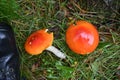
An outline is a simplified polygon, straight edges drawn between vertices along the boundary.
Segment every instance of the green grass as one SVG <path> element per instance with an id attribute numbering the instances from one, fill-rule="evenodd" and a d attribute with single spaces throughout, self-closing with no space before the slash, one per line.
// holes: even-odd
<path id="1" fill-rule="evenodd" d="M 1 0 L 0 5 L 0 20 L 7 20 L 12 26 L 15 32 L 16 39 L 17 41 L 17 45 L 19 46 L 21 54 L 21 75 L 25 77 L 29 80 L 119 80 L 118 76 L 116 74 L 119 70 L 117 69 L 120 64 L 120 15 L 118 11 L 117 12 L 118 7 L 120 9 L 119 4 L 120 6 L 119 0 L 114 0 L 116 5 L 114 8 L 114 11 L 110 9 L 106 5 L 102 0 L 68 0 L 70 1 L 64 0 L 16 0 L 18 1 L 10 0 L 7 4 L 6 1 L 8 0 Z M 84 56 L 76 54 L 69 49 L 65 41 L 65 33 L 69 23 L 79 19 L 88 21 L 96 25 L 100 35 L 100 41 L 99 45 L 96 50 L 92 53 L 88 55 Z M 58 48 L 68 56 L 65 60 L 61 60 L 51 53 L 47 51 L 45 51 L 41 54 L 36 56 L 32 56 L 26 53 L 24 49 L 24 44 L 27 38 L 31 33 L 35 31 L 43 28 L 47 28 L 51 31 L 54 32 L 54 36 L 55 38 L 53 44 L 55 46 Z"/>

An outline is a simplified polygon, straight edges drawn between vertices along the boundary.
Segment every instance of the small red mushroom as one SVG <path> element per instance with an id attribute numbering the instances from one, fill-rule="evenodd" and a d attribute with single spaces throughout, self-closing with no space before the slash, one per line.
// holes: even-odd
<path id="1" fill-rule="evenodd" d="M 78 21 L 74 24 L 70 25 L 66 32 L 66 42 L 71 50 L 74 52 L 78 54 L 82 54 L 83 55 L 88 54 L 94 51 L 98 45 L 99 41 L 99 36 L 98 32 L 95 27 L 95 26 L 90 23 L 89 22 L 80 20 L 81 21 Z"/>
<path id="2" fill-rule="evenodd" d="M 54 39 L 53 34 L 54 33 L 47 33 L 48 29 L 44 29 L 46 30 L 39 30 L 31 34 L 27 39 L 25 43 L 25 49 L 29 54 L 33 55 L 37 55 L 41 53 L 45 50 L 48 50 L 54 53 L 54 54 L 62 59 L 66 58 L 65 57 L 65 55 L 63 53 L 53 46 L 51 46 L 53 41 L 53 37 Z"/>

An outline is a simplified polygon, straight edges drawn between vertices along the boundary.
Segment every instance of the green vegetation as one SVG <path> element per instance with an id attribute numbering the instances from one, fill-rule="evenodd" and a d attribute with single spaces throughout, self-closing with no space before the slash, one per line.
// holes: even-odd
<path id="1" fill-rule="evenodd" d="M 21 75 L 25 77 L 29 80 L 119 80 L 119 79 L 116 73 L 120 70 L 117 69 L 120 64 L 120 5 L 119 0 L 115 0 L 114 4 L 110 4 L 111 8 L 107 6 L 105 2 L 101 0 L 15 0 L 0 0 L 0 20 L 3 21 L 9 21 L 9 22 L 12 26 L 15 32 L 16 39 L 21 53 Z M 71 51 L 66 44 L 65 39 L 65 34 L 67 27 L 68 29 L 68 24 L 69 24 L 79 19 L 88 21 L 96 25 L 100 35 L 100 41 L 99 45 L 96 50 L 92 53 L 86 56 L 78 55 Z M 68 56 L 67 57 L 64 61 L 58 58 L 49 52 L 45 51 L 41 54 L 36 56 L 32 56 L 26 53 L 24 49 L 24 44 L 27 38 L 31 33 L 35 31 L 43 28 L 47 28 L 51 31 L 54 32 L 54 37 L 55 37 L 53 45 L 57 47 Z M 114 7 L 112 6 L 115 5 Z"/>

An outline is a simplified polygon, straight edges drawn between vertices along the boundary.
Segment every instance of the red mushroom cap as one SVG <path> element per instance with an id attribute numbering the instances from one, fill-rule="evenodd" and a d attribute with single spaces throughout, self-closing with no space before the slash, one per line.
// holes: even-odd
<path id="1" fill-rule="evenodd" d="M 74 24 L 70 25 L 66 32 L 66 42 L 71 50 L 76 53 L 79 54 L 83 54 L 81 55 L 88 54 L 94 51 L 98 45 L 99 41 L 99 36 L 98 32 L 94 26 L 90 23 L 85 21 L 77 21 L 76 24 Z"/>
<path id="2" fill-rule="evenodd" d="M 53 33 L 49 33 L 51 34 L 47 33 L 47 31 L 45 30 L 39 30 L 31 34 L 28 38 L 25 43 L 25 49 L 29 54 L 36 55 L 42 53 L 42 51 L 46 49 L 47 48 L 52 45 L 53 39 Z"/>

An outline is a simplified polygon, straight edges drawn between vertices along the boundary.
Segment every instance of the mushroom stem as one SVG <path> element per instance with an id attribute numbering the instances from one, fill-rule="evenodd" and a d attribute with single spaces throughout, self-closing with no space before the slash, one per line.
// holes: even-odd
<path id="1" fill-rule="evenodd" d="M 66 57 L 64 53 L 63 53 L 55 47 L 53 46 L 51 46 L 45 49 L 53 53 L 58 57 L 62 59 L 66 59 L 64 58 Z"/>

